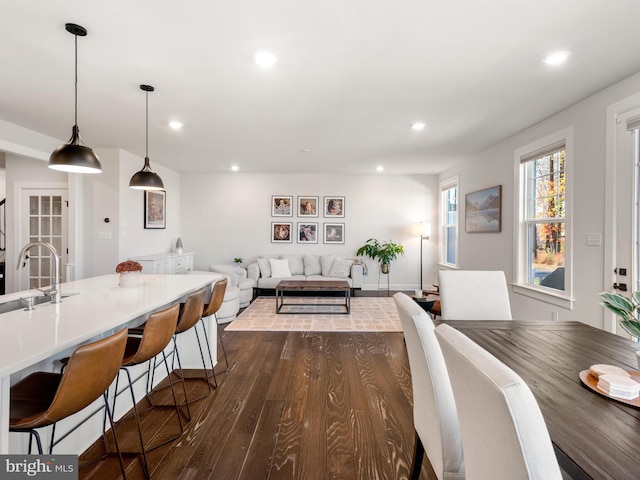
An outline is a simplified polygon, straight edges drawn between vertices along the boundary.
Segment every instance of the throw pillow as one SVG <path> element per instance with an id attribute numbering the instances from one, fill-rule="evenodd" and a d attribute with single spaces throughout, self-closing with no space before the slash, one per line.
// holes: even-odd
<path id="1" fill-rule="evenodd" d="M 304 274 L 307 276 L 316 275 L 320 275 L 322 271 L 321 268 L 320 262 L 317 256 L 309 255 L 304 255 Z"/>
<path id="2" fill-rule="evenodd" d="M 269 260 L 270 259 L 258 258 L 257 261 L 260 270 L 261 276 L 261 277 L 266 278 L 270 278 L 271 276 L 271 272 Z"/>
<path id="3" fill-rule="evenodd" d="M 321 272 L 322 276 L 329 276 L 332 264 L 335 258 L 335 256 L 321 256 L 320 258 Z"/>
<path id="4" fill-rule="evenodd" d="M 284 255 L 280 258 L 286 258 L 289 263 L 289 268 L 292 275 L 304 275 L 304 268 L 303 259 L 301 255 Z"/>
<path id="5" fill-rule="evenodd" d="M 351 268 L 354 261 L 340 258 L 336 258 L 333 262 L 329 275 L 330 277 L 345 278 L 349 277 Z"/>
<path id="6" fill-rule="evenodd" d="M 270 266 L 271 270 L 271 278 L 283 278 L 292 277 L 291 272 L 289 268 L 289 263 L 287 259 L 269 259 Z"/>

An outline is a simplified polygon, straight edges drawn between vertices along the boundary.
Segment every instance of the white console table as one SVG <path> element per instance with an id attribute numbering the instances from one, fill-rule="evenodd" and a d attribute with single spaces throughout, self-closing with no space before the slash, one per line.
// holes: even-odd
<path id="1" fill-rule="evenodd" d="M 194 252 L 189 252 L 185 253 L 163 253 L 129 258 L 132 260 L 139 262 L 143 268 L 142 274 L 187 274 L 193 270 L 194 258 Z"/>

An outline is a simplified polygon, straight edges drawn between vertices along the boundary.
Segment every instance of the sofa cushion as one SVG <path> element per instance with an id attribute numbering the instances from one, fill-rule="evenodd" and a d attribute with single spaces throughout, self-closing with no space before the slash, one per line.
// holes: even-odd
<path id="1" fill-rule="evenodd" d="M 311 275 L 321 275 L 321 267 L 320 262 L 318 257 L 313 255 L 304 255 L 304 274 L 308 276 Z"/>
<path id="2" fill-rule="evenodd" d="M 282 255 L 281 258 L 288 260 L 290 273 L 293 275 L 301 275 L 305 274 L 304 268 L 303 257 L 300 255 Z"/>
<path id="3" fill-rule="evenodd" d="M 335 256 L 331 255 L 329 256 L 320 256 L 321 274 L 324 276 L 329 276 L 331 269 L 331 267 L 335 258 Z"/>
<path id="4" fill-rule="evenodd" d="M 313 281 L 323 281 L 342 280 L 347 281 L 347 282 L 351 288 L 353 286 L 353 282 L 350 277 L 344 278 L 333 277 L 318 275 L 314 275 L 312 276 L 308 276 L 307 275 L 306 280 Z"/>
<path id="5" fill-rule="evenodd" d="M 260 289 L 275 289 L 279 282 L 284 279 L 278 278 L 259 278 L 257 287 Z M 288 280 L 305 280 L 306 277 L 303 275 L 296 275 L 285 279 Z"/>
<path id="6" fill-rule="evenodd" d="M 345 278 L 350 276 L 351 267 L 354 261 L 340 258 L 336 258 L 333 262 L 328 276 L 332 277 Z"/>
<path id="7" fill-rule="evenodd" d="M 258 258 L 257 261 L 258 264 L 260 269 L 260 276 L 264 278 L 270 278 L 271 276 L 271 270 L 270 266 L 269 259 L 262 258 Z"/>
<path id="8" fill-rule="evenodd" d="M 289 262 L 287 258 L 281 259 L 273 259 L 269 259 L 271 274 L 271 278 L 288 278 L 292 276 L 289 266 Z"/>

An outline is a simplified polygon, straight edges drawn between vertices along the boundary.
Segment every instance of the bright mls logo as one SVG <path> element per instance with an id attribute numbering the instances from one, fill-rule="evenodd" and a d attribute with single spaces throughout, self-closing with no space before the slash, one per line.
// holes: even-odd
<path id="1" fill-rule="evenodd" d="M 0 455 L 0 480 L 42 479 L 55 480 L 78 480 L 78 455 Z"/>

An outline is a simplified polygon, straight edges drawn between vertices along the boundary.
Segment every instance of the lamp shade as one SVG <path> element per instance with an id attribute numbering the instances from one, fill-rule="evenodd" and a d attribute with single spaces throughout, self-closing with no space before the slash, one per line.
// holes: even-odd
<path id="1" fill-rule="evenodd" d="M 91 148 L 80 144 L 79 131 L 77 125 L 74 125 L 72 136 L 68 144 L 63 145 L 52 152 L 48 163 L 49 168 L 60 171 L 75 173 L 101 173 L 102 169 L 100 161 Z"/>
<path id="2" fill-rule="evenodd" d="M 133 189 L 146 190 L 164 190 L 163 182 L 159 175 L 151 170 L 148 157 L 146 157 L 143 169 L 135 173 L 130 180 L 129 187 Z"/>
<path id="3" fill-rule="evenodd" d="M 431 223 L 429 222 L 424 222 L 420 225 L 422 226 L 421 232 L 421 236 L 426 237 L 430 237 L 432 231 L 431 228 Z"/>
<path id="4" fill-rule="evenodd" d="M 414 230 L 415 234 L 421 237 L 422 238 L 428 239 L 431 235 L 431 223 L 429 222 L 421 222 L 416 224 Z"/>

